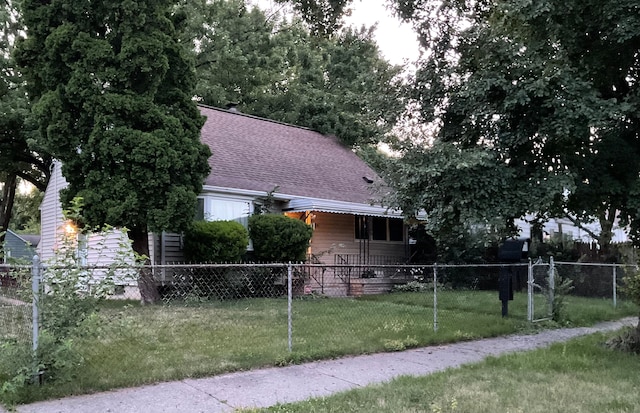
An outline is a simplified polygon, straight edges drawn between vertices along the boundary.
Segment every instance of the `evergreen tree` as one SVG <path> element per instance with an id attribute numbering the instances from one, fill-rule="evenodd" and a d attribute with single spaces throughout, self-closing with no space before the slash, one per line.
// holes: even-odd
<path id="1" fill-rule="evenodd" d="M 192 221 L 196 199 L 209 168 L 207 160 L 211 152 L 198 141 L 203 120 L 192 98 L 196 80 L 193 64 L 176 28 L 184 23 L 184 17 L 170 0 L 146 1 L 100 1 L 54 0 L 47 2 L 24 0 L 22 7 L 27 36 L 19 42 L 16 56 L 22 68 L 39 125 L 41 146 L 63 163 L 62 172 L 70 186 L 61 193 L 65 206 L 77 195 L 85 200 L 84 218 L 89 226 L 111 225 L 128 228 L 134 251 L 148 257 L 148 231 L 179 231 Z M 150 271 L 142 271 L 139 282 L 143 302 L 152 302 L 158 298 Z"/>

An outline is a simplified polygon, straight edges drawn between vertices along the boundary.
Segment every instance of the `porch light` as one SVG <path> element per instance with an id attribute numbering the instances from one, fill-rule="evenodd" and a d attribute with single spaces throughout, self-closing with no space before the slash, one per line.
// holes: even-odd
<path id="1" fill-rule="evenodd" d="M 66 235 L 71 236 L 75 235 L 77 232 L 77 227 L 73 221 L 66 221 L 66 222 L 64 225 L 64 231 Z"/>

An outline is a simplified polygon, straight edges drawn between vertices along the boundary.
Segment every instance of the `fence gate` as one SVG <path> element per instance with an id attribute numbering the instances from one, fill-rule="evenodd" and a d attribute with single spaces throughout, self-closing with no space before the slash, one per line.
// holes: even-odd
<path id="1" fill-rule="evenodd" d="M 531 263 L 529 267 L 528 288 L 528 320 L 532 322 L 537 322 L 551 319 L 553 310 L 554 272 L 553 257 L 549 264 L 544 262 L 539 258 L 535 263 Z"/>

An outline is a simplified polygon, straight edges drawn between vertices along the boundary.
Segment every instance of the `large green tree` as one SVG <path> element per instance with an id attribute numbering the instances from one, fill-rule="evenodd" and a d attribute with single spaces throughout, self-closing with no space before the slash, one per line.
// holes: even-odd
<path id="1" fill-rule="evenodd" d="M 0 7 L 0 165 L 0 245 L 2 244 L 3 234 L 11 222 L 14 202 L 17 195 L 17 187 L 20 179 L 29 182 L 42 191 L 45 189 L 49 174 L 50 157 L 34 152 L 32 142 L 32 129 L 29 124 L 29 103 L 26 96 L 21 77 L 12 55 L 16 39 L 22 28 L 19 13 L 14 3 L 9 0 L 5 0 Z"/>
<path id="2" fill-rule="evenodd" d="M 22 68 L 40 127 L 40 144 L 64 165 L 62 171 L 69 184 L 61 199 L 67 206 L 76 195 L 84 198 L 84 218 L 89 226 L 108 224 L 128 228 L 133 247 L 137 253 L 149 256 L 148 231 L 179 230 L 192 222 L 196 199 L 209 168 L 207 160 L 211 152 L 198 141 L 203 120 L 192 98 L 196 80 L 193 63 L 184 45 L 179 40 L 178 26 L 184 24 L 184 14 L 178 12 L 172 0 L 92 2 L 76 0 L 53 0 L 46 2 L 26 0 L 21 4 L 27 35 L 18 45 L 17 58 Z M 158 298 L 150 273 L 142 271 L 139 284 L 143 301 L 148 302 Z"/>
<path id="3" fill-rule="evenodd" d="M 278 2 L 292 5 L 294 9 L 299 13 L 310 29 L 311 33 L 316 36 L 325 37 L 330 37 L 344 27 L 344 16 L 350 13 L 350 5 L 354 0 L 275 0 Z"/>
<path id="4" fill-rule="evenodd" d="M 418 207 L 440 203 L 443 208 L 471 211 L 476 220 L 499 216 L 508 219 L 530 212 L 548 216 L 567 216 L 579 226 L 596 219 L 603 231 L 593 234 L 606 249 L 611 240 L 611 230 L 616 217 L 630 224 L 633 236 L 637 237 L 640 212 L 638 203 L 640 138 L 640 4 L 634 0 L 543 0 L 532 2 L 513 0 L 491 0 L 444 2 L 428 0 L 394 0 L 399 15 L 414 23 L 425 52 L 415 79 L 413 95 L 419 105 L 422 122 L 431 124 L 436 144 L 433 149 L 418 148 L 419 155 L 406 143 L 407 171 L 422 177 L 406 194 L 405 203 Z M 464 158 L 469 154 L 487 165 L 484 171 L 471 168 Z M 444 219 L 461 226 L 464 214 L 451 214 Z M 458 178 L 468 181 L 467 186 L 448 178 L 463 170 L 468 170 Z M 438 150 L 443 156 L 461 159 L 453 163 L 440 159 Z M 449 194 L 446 205 L 436 198 L 443 193 Z M 434 171 L 434 156 L 442 167 Z"/>
<path id="5" fill-rule="evenodd" d="M 398 116 L 404 109 L 400 68 L 391 65 L 383 59 L 372 37 L 372 29 L 343 29 L 328 38 L 312 34 L 297 16 L 290 19 L 276 12 L 268 13 L 257 8 L 250 8 L 245 0 L 214 0 L 206 2 L 186 2 L 185 7 L 190 16 L 189 32 L 196 56 L 198 81 L 197 96 L 205 104 L 222 107 L 231 102 L 237 103 L 242 112 L 315 129 L 323 133 L 337 135 L 347 146 L 360 145 L 379 140 L 395 123 Z"/>

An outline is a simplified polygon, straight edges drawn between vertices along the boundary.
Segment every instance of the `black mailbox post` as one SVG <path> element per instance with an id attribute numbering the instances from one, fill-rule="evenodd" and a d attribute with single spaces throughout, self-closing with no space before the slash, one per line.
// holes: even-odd
<path id="1" fill-rule="evenodd" d="M 499 280 L 498 284 L 499 292 L 499 298 L 502 303 L 502 316 L 505 317 L 508 315 L 508 301 L 513 300 L 514 294 L 514 282 L 519 282 L 515 279 L 518 275 L 517 269 L 512 266 L 505 265 L 500 268 Z M 501 263 L 510 264 L 519 263 L 522 258 L 522 253 L 524 241 L 514 240 L 506 240 L 500 247 L 498 253 L 498 258 Z"/>

